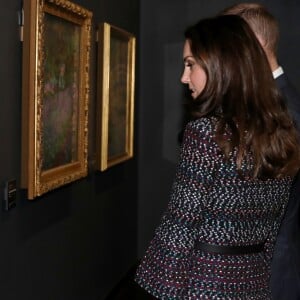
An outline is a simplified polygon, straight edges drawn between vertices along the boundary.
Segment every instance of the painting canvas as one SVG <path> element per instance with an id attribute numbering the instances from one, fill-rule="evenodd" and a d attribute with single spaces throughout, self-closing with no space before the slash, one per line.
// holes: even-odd
<path id="1" fill-rule="evenodd" d="M 49 37 L 45 41 L 45 59 L 42 72 L 44 73 L 43 96 L 42 117 L 41 121 L 42 127 L 41 138 L 42 150 L 41 148 L 42 156 L 41 167 L 43 171 L 47 170 L 76 161 L 78 158 L 78 151 L 77 147 L 78 141 L 78 124 L 79 76 L 78 72 L 80 59 L 78 50 L 80 46 L 80 27 L 50 14 L 45 14 L 45 35 Z"/>

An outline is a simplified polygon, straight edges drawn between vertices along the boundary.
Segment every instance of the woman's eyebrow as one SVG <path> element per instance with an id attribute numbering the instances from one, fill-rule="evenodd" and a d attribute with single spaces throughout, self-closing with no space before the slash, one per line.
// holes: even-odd
<path id="1" fill-rule="evenodd" d="M 186 56 L 183 58 L 184 63 L 185 62 L 188 60 L 194 58 L 190 55 Z"/>

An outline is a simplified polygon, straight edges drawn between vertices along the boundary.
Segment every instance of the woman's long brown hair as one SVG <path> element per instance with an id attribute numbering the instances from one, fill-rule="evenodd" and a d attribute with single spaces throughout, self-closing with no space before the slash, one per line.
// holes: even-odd
<path id="1" fill-rule="evenodd" d="M 204 116 L 217 116 L 216 140 L 227 158 L 233 150 L 237 148 L 237 169 L 241 170 L 242 163 L 252 154 L 254 165 L 251 176 L 259 178 L 278 178 L 286 176 L 293 176 L 298 170 L 300 165 L 299 142 L 298 134 L 286 107 L 285 102 L 276 86 L 265 54 L 254 34 L 246 22 L 238 16 L 228 15 L 203 20 L 187 29 L 184 37 L 189 41 L 192 54 L 207 74 L 207 83 L 203 91 L 198 98 L 192 101 L 192 113 L 196 118 Z"/>

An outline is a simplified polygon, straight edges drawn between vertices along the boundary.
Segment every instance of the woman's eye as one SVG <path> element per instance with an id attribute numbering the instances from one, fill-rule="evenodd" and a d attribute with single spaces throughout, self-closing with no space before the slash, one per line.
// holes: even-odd
<path id="1" fill-rule="evenodd" d="M 194 64 L 190 62 L 186 62 L 185 66 L 186 64 L 186 67 L 192 67 L 193 65 Z"/>

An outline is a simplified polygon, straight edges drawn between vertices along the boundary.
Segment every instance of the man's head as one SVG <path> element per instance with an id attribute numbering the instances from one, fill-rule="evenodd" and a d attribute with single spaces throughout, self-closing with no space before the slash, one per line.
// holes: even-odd
<path id="1" fill-rule="evenodd" d="M 279 37 L 279 28 L 278 23 L 274 16 L 262 5 L 257 3 L 240 3 L 227 8 L 220 13 L 223 14 L 228 15 L 230 14 L 237 15 L 243 18 L 249 25 L 255 34 L 264 49 L 270 64 L 272 70 L 274 70 L 278 67 L 277 56 L 277 49 Z"/>

